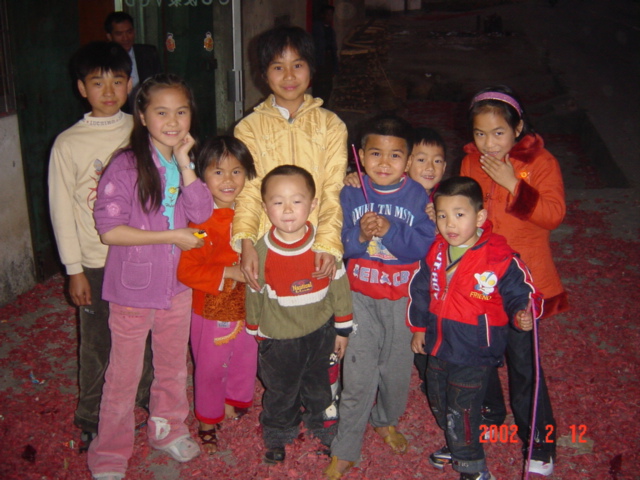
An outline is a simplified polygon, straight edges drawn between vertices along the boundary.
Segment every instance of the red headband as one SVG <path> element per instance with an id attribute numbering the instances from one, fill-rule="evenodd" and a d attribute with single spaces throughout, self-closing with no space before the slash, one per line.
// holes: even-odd
<path id="1" fill-rule="evenodd" d="M 474 97 L 471 103 L 471 107 L 480 101 L 485 100 L 496 100 L 501 101 L 510 105 L 517 111 L 520 116 L 522 115 L 522 110 L 518 102 L 511 96 L 503 93 L 490 91 L 488 92 L 482 93 Z"/>

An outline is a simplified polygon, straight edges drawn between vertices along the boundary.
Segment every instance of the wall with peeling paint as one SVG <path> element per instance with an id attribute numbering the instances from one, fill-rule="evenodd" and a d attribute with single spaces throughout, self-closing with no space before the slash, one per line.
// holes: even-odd
<path id="1" fill-rule="evenodd" d="M 0 243 L 2 251 L 0 258 L 0 305 L 3 305 L 35 285 L 34 263 L 28 211 L 20 145 L 17 116 L 11 115 L 0 118 L 0 191 Z"/>

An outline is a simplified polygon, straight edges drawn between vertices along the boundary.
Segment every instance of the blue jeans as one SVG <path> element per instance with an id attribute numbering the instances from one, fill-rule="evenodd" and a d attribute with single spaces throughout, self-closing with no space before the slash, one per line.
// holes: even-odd
<path id="1" fill-rule="evenodd" d="M 429 355 L 426 375 L 427 385 L 427 394 L 432 412 L 440 428 L 444 430 L 448 448 L 452 455 L 452 463 L 454 470 L 463 473 L 476 473 L 485 470 L 486 466 L 484 452 L 480 439 L 481 407 L 484 397 L 490 372 L 496 369 L 493 367 L 456 365 Z"/>

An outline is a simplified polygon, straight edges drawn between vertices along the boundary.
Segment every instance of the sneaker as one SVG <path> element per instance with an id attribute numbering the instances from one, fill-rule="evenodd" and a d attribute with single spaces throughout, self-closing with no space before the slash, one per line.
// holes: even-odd
<path id="1" fill-rule="evenodd" d="M 449 465 L 452 463 L 452 459 L 451 452 L 446 445 L 439 450 L 433 453 L 429 457 L 429 463 L 434 467 L 441 470 L 447 465 Z"/>
<path id="2" fill-rule="evenodd" d="M 461 473 L 460 478 L 460 480 L 496 480 L 494 476 L 487 470 L 482 471 L 484 472 L 470 473 Z"/>
<path id="3" fill-rule="evenodd" d="M 124 474 L 116 473 L 101 473 L 93 475 L 93 479 L 96 480 L 120 480 L 124 479 Z"/>
<path id="4" fill-rule="evenodd" d="M 158 449 L 168 454 L 177 461 L 183 463 L 187 462 L 198 456 L 201 452 L 200 448 L 196 442 L 188 437 L 181 437 L 168 445 Z"/>
<path id="5" fill-rule="evenodd" d="M 531 459 L 530 463 L 527 466 L 527 471 L 531 473 L 539 474 L 544 476 L 548 476 L 552 474 L 554 470 L 554 465 L 553 458 L 550 458 L 548 462 L 542 461 L 544 460 L 539 460 Z"/>

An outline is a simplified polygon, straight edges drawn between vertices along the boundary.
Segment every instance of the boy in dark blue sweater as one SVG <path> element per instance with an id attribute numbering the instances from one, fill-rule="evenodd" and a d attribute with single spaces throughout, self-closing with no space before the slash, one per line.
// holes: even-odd
<path id="1" fill-rule="evenodd" d="M 347 270 L 353 297 L 353 330 L 344 363 L 344 388 L 341 400 L 338 433 L 332 444 L 332 460 L 324 475 L 331 479 L 338 479 L 359 460 L 366 426 L 368 421 L 395 453 L 405 453 L 408 444 L 403 435 L 396 430 L 399 417 L 404 413 L 408 395 L 413 354 L 410 348 L 411 334 L 404 321 L 408 295 L 408 284 L 418 266 L 418 260 L 424 257 L 434 238 L 434 224 L 425 213 L 428 198 L 424 188 L 406 175 L 411 143 L 412 128 L 400 117 L 376 117 L 368 123 L 363 133 L 360 157 L 366 173 L 363 180 L 366 197 L 361 189 L 346 188 L 341 191 L 340 198 L 344 216 L 342 238 L 348 263 Z"/>

